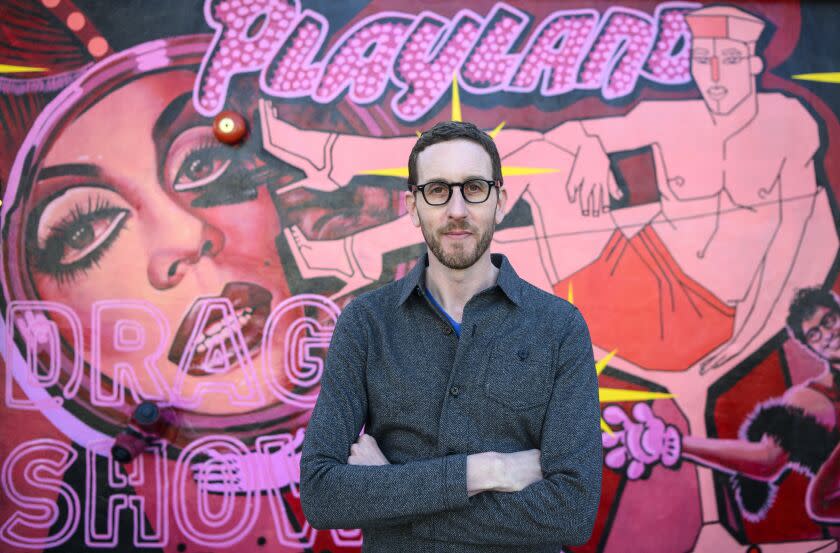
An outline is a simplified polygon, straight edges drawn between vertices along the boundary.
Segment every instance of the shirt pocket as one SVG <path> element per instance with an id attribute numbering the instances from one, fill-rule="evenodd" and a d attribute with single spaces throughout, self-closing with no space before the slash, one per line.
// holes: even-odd
<path id="1" fill-rule="evenodd" d="M 552 389 L 551 381 L 552 369 L 552 348 L 550 344 L 520 343 L 506 343 L 498 342 L 491 352 L 484 389 L 486 396 L 513 410 L 524 410 L 544 405 L 549 401 Z"/>

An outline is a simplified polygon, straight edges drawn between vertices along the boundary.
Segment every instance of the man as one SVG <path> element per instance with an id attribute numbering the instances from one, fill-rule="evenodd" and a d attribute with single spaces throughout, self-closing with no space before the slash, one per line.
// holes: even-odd
<path id="1" fill-rule="evenodd" d="M 420 228 L 429 250 L 406 277 L 355 298 L 343 311 L 335 327 L 322 380 L 322 388 L 306 433 L 301 460 L 301 497 L 304 514 L 315 528 L 362 528 L 366 551 L 518 551 L 556 551 L 564 544 L 584 544 L 592 531 L 600 493 L 600 446 L 597 381 L 591 343 L 584 320 L 576 308 L 520 279 L 504 256 L 488 252 L 495 226 L 503 218 L 507 195 L 502 185 L 500 157 L 491 138 L 470 123 L 444 122 L 422 135 L 410 154 L 406 204 L 414 225 Z"/>
<path id="2" fill-rule="evenodd" d="M 833 293 L 816 288 L 799 290 L 791 307 L 787 322 L 791 334 L 827 365 L 824 372 L 812 379 L 792 387 L 780 398 L 770 400 L 759 406 L 743 425 L 740 439 L 713 439 L 679 435 L 678 431 L 658 417 L 643 403 L 633 408 L 633 420 L 617 406 L 609 406 L 604 413 L 605 420 L 622 428 L 612 436 L 604 435 L 604 445 L 612 450 L 606 457 L 606 464 L 616 469 L 626 467 L 629 478 L 639 478 L 650 467 L 658 463 L 671 467 L 681 458 L 735 475 L 736 495 L 745 517 L 754 521 L 762 519 L 772 503 L 774 484 L 786 470 L 793 467 L 803 470 L 812 477 L 806 496 L 806 510 L 815 521 L 833 524 L 840 522 L 840 503 L 837 492 L 840 487 L 840 376 L 840 307 Z"/>

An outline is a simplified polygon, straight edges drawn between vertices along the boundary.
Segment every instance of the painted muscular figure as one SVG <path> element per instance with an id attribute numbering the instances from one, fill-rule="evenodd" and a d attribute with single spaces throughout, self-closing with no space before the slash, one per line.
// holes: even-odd
<path id="1" fill-rule="evenodd" d="M 816 122 L 798 100 L 775 93 L 757 93 L 757 77 L 764 66 L 754 47 L 764 27 L 763 21 L 737 8 L 716 6 L 694 11 L 686 16 L 693 35 L 691 71 L 703 99 L 641 102 L 625 116 L 568 122 L 546 133 L 505 129 L 496 138 L 505 166 L 544 168 L 549 163 L 553 172 L 505 177 L 511 206 L 520 198 L 530 205 L 533 224 L 498 231 L 491 247 L 511 257 L 530 281 L 563 297 L 573 285 L 575 301 L 590 321 L 594 344 L 605 350 L 617 349 L 619 357 L 644 370 L 683 371 L 702 362 L 705 369 L 727 365 L 781 328 L 783 316 L 775 306 L 789 302 L 794 288 L 822 283 L 832 260 L 825 257 L 825 243 L 836 244 L 836 234 L 826 196 L 817 187 L 813 161 L 820 142 Z M 264 147 L 276 156 L 305 170 L 308 178 L 292 185 L 331 191 L 348 184 L 355 175 L 392 166 L 414 137 L 381 139 L 298 130 L 274 116 L 269 102 L 262 105 Z M 415 243 L 410 223 L 404 217 L 338 240 L 311 241 L 295 226 L 284 231 L 304 278 L 335 276 L 347 283 L 336 295 L 346 294 L 376 282 L 382 275 L 382 255 Z M 658 202 L 610 210 L 610 198 L 618 200 L 625 194 L 616 186 L 607 154 L 649 148 L 654 161 Z M 821 253 L 811 257 L 819 263 L 797 263 L 822 240 Z"/>

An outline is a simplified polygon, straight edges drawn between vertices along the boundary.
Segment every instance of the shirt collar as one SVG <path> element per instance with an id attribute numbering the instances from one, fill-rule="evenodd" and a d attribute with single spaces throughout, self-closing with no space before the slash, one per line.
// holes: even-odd
<path id="1" fill-rule="evenodd" d="M 524 282 L 517 274 L 505 255 L 491 252 L 491 261 L 499 270 L 497 284 L 509 299 L 517 305 L 521 305 L 522 288 Z M 414 291 L 421 285 L 425 286 L 425 269 L 428 265 L 428 252 L 422 255 L 411 271 L 403 277 L 397 306 L 401 306 Z"/>

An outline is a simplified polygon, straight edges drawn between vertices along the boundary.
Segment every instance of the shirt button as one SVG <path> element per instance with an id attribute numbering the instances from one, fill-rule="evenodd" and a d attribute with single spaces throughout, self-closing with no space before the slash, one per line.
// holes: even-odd
<path id="1" fill-rule="evenodd" d="M 448 335 L 452 334 L 453 330 L 451 327 L 447 326 L 444 330 L 444 332 L 447 336 Z"/>
<path id="2" fill-rule="evenodd" d="M 459 387 L 457 386 L 452 386 L 450 389 L 450 393 L 451 395 L 456 397 L 459 395 L 460 391 Z"/>

